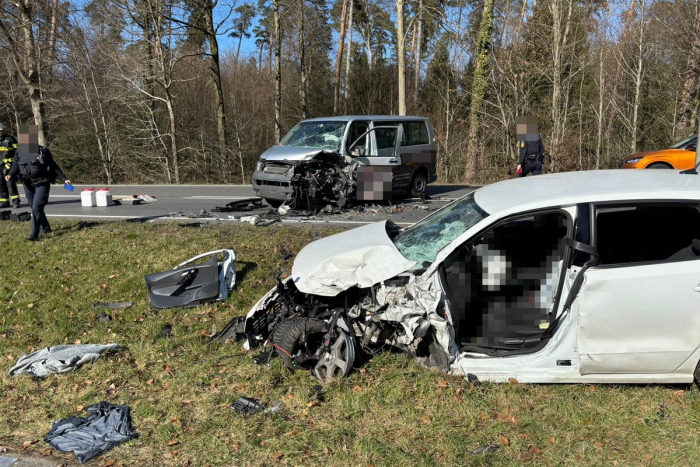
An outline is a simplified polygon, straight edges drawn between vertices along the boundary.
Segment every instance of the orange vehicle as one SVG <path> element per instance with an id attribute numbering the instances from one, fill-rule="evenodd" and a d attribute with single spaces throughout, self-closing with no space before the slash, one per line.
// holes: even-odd
<path id="1" fill-rule="evenodd" d="M 631 169 L 670 169 L 683 170 L 695 168 L 697 140 L 697 134 L 681 141 L 666 149 L 637 153 L 627 157 L 619 162 L 618 168 Z"/>

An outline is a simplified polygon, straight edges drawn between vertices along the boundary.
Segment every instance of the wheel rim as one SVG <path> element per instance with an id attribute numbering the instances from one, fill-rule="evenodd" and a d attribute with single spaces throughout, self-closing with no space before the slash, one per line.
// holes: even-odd
<path id="1" fill-rule="evenodd" d="M 348 375 L 354 362 L 355 356 L 354 347 L 352 339 L 349 335 L 344 332 L 339 330 L 339 335 L 328 351 L 321 357 L 315 368 L 315 372 L 318 379 L 328 381 L 337 378 L 341 378 Z"/>
<path id="2" fill-rule="evenodd" d="M 419 175 L 414 178 L 413 189 L 416 191 L 420 192 L 424 192 L 425 188 L 425 181 L 421 174 Z"/>

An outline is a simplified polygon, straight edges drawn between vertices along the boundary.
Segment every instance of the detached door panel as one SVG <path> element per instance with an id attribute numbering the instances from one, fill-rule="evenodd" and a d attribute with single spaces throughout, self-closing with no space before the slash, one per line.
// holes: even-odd
<path id="1" fill-rule="evenodd" d="M 675 371 L 693 352 L 700 342 L 700 293 L 694 290 L 700 283 L 700 260 L 683 261 L 605 268 L 591 268 L 585 274 L 585 281 L 579 296 L 579 334 L 578 339 L 582 374 L 651 373 L 669 373 Z"/>

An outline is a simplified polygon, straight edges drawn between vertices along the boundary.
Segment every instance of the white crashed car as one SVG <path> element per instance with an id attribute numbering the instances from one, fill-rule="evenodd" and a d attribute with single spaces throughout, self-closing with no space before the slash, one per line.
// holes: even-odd
<path id="1" fill-rule="evenodd" d="M 246 318 L 245 333 L 249 347 L 269 342 L 290 368 L 310 367 L 320 379 L 346 376 L 360 357 L 390 346 L 408 352 L 426 366 L 480 380 L 540 383 L 689 383 L 699 376 L 700 339 L 700 176 L 675 172 L 643 171 L 591 171 L 548 175 L 506 181 L 483 187 L 433 213 L 422 221 L 400 232 L 389 220 L 372 224 L 312 242 L 297 255 L 290 277 L 281 282 L 255 305 Z"/>

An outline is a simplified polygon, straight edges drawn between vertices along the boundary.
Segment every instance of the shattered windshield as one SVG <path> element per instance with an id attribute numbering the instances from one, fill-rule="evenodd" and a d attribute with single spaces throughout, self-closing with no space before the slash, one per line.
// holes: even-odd
<path id="1" fill-rule="evenodd" d="M 308 148 L 316 148 L 338 152 L 340 152 L 346 127 L 349 122 L 343 121 L 308 121 L 300 123 L 292 129 L 286 137 L 281 141 L 280 145 L 284 146 Z"/>
<path id="2" fill-rule="evenodd" d="M 416 268 L 429 267 L 435 259 L 439 251 L 464 232 L 489 215 L 478 206 L 474 199 L 474 193 L 470 194 L 439 211 L 407 229 L 394 239 L 396 247 L 404 257 L 417 263 Z"/>

